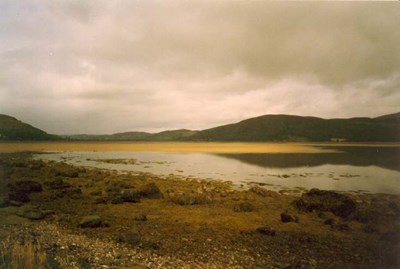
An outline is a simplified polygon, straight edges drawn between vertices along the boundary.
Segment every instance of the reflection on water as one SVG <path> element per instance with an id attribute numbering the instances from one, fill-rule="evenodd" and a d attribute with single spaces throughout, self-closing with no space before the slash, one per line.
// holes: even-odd
<path id="1" fill-rule="evenodd" d="M 39 154 L 34 157 L 39 158 L 60 161 L 64 161 L 71 164 L 134 172 L 146 172 L 156 174 L 163 177 L 197 178 L 211 180 L 230 180 L 238 186 L 248 187 L 254 184 L 260 184 L 267 188 L 274 190 L 319 188 L 342 191 L 365 191 L 377 193 L 393 193 L 400 194 L 400 167 L 399 148 L 381 147 L 344 147 L 338 149 L 343 153 L 312 153 L 302 154 L 296 153 L 228 154 L 192 153 L 154 152 L 62 152 L 57 153 Z"/>
<path id="2" fill-rule="evenodd" d="M 239 160 L 239 161 L 263 167 L 280 168 L 304 167 L 317 166 L 328 164 L 336 165 L 367 166 L 375 166 L 400 171 L 400 147 L 337 147 L 333 149 L 337 149 L 340 153 L 330 153 L 308 154 L 299 153 L 287 154 L 275 153 L 277 154 L 217 154 L 220 156 Z"/>

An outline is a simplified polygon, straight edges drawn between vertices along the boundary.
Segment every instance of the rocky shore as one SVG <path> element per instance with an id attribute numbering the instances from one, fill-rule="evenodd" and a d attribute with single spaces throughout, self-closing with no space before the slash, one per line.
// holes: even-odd
<path id="1" fill-rule="evenodd" d="M 235 190 L 230 182 L 209 181 L 190 178 L 186 180 L 178 179 L 172 174 L 168 179 L 149 174 L 128 173 L 92 168 L 71 166 L 65 163 L 30 159 L 29 154 L 2 154 L 0 160 L 0 268 L 18 268 L 18 263 L 26 263 L 25 268 L 81 268 L 400 268 L 400 197 L 395 195 L 341 193 L 312 189 L 300 195 L 285 195 L 256 186 L 244 191 Z"/>

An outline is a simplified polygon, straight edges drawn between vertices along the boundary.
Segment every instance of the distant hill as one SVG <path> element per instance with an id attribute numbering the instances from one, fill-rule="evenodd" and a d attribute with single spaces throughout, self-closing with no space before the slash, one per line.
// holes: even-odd
<path id="1" fill-rule="evenodd" d="M 196 133 L 196 131 L 189 130 L 183 129 L 178 130 L 170 130 L 157 133 L 137 132 L 129 132 L 119 133 L 108 135 L 74 135 L 62 136 L 65 138 L 70 140 L 93 141 L 178 141 L 189 137 Z"/>
<path id="2" fill-rule="evenodd" d="M 286 115 L 266 115 L 249 119 L 236 123 L 217 127 L 201 131 L 190 137 L 190 140 L 203 141 L 317 141 L 341 141 L 354 141 L 377 142 L 400 141 L 400 128 L 399 117 L 400 113 L 373 118 L 328 119 L 313 117 L 306 117 Z"/>
<path id="3" fill-rule="evenodd" d="M 237 123 L 220 126 L 200 131 L 195 131 L 184 129 L 164 131 L 159 133 L 137 132 L 131 132 L 117 133 L 109 135 L 86 135 L 88 134 L 57 136 L 48 134 L 41 130 L 7 115 L 0 115 L 0 140 L 48 140 L 63 139 L 77 141 L 209 141 L 278 142 L 323 142 L 327 141 L 340 142 L 400 142 L 400 113 L 397 113 L 373 118 L 325 119 L 314 117 L 307 117 L 288 115 L 266 115 L 244 120 Z"/>
<path id="4" fill-rule="evenodd" d="M 126 132 L 124 133 L 119 133 L 108 135 L 107 134 L 101 135 L 90 135 L 86 134 L 72 135 L 67 135 L 61 136 L 65 139 L 71 140 L 88 141 L 140 141 L 148 139 L 148 138 L 151 134 L 152 133 L 140 132 Z"/>
<path id="5" fill-rule="evenodd" d="M 34 127 L 26 123 L 20 121 L 15 118 L 6 115 L 0 114 L 0 140 L 15 141 L 28 140 L 33 141 L 56 140 L 60 138 L 57 136 L 48 134 L 44 131 Z"/>
<path id="6" fill-rule="evenodd" d="M 390 114 L 382 116 L 376 118 L 374 119 L 383 122 L 389 123 L 400 124 L 400 112 L 398 113 Z"/>

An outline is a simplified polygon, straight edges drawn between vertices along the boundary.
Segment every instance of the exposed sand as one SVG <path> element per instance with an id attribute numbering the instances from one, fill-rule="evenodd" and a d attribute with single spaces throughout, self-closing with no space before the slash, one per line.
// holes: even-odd
<path id="1" fill-rule="evenodd" d="M 204 142 L 16 142 L 14 143 L 0 143 L 0 152 L 7 153 L 11 152 L 34 151 L 122 151 L 133 151 L 138 152 L 142 151 L 151 152 L 193 152 L 216 153 L 321 153 L 338 152 L 333 149 L 322 149 L 311 144 L 289 143 L 236 143 Z M 323 146 L 328 146 L 324 144 Z"/>

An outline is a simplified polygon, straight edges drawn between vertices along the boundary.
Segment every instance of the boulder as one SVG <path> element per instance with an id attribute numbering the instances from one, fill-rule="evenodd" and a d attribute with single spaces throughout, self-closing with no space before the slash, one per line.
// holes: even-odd
<path id="1" fill-rule="evenodd" d="M 100 190 L 96 190 L 89 193 L 89 194 L 93 196 L 101 196 L 102 195 L 102 191 Z"/>
<path id="2" fill-rule="evenodd" d="M 9 193 L 8 198 L 9 201 L 14 201 L 22 203 L 26 203 L 30 201 L 29 195 L 23 192 L 15 191 L 13 191 Z"/>
<path id="3" fill-rule="evenodd" d="M 163 196 L 160 190 L 156 184 L 154 183 L 149 183 L 145 185 L 139 190 L 140 197 L 147 198 L 158 199 L 163 197 Z"/>
<path id="4" fill-rule="evenodd" d="M 18 192 L 30 193 L 33 192 L 41 192 L 42 190 L 42 185 L 39 183 L 35 181 L 29 180 L 20 180 L 22 181 L 18 181 L 14 184 L 9 185 L 10 190 Z"/>
<path id="5" fill-rule="evenodd" d="M 100 198 L 96 198 L 94 203 L 97 204 L 107 204 L 107 199 L 103 197 L 98 197 Z"/>
<path id="6" fill-rule="evenodd" d="M 292 222 L 296 221 L 295 220 L 292 216 L 285 212 L 283 213 L 281 213 L 280 218 L 281 216 L 281 221 L 285 223 Z"/>
<path id="7" fill-rule="evenodd" d="M 9 201 L 10 202 L 8 198 L 4 197 L 0 197 L 0 208 L 8 207 L 10 205 Z"/>
<path id="8" fill-rule="evenodd" d="M 386 241 L 398 244 L 400 241 L 400 231 L 398 230 L 394 230 L 396 231 L 389 231 L 381 235 L 380 240 Z"/>
<path id="9" fill-rule="evenodd" d="M 326 211 L 331 212 L 335 215 L 343 218 L 347 218 L 356 212 L 356 203 L 349 197 L 345 195 L 335 192 L 316 189 L 311 189 L 309 192 L 305 193 L 295 202 L 295 206 L 299 209 L 303 211 L 311 212 L 313 211 L 322 212 Z"/>
<path id="10" fill-rule="evenodd" d="M 93 228 L 102 226 L 102 219 L 97 215 L 90 215 L 83 217 L 80 222 L 79 225 L 81 228 Z"/>
<path id="11" fill-rule="evenodd" d="M 72 185 L 68 183 L 63 181 L 62 179 L 56 179 L 54 180 L 45 182 L 45 185 L 50 189 L 64 189 L 72 187 L 70 186 Z"/>
<path id="12" fill-rule="evenodd" d="M 335 225 L 336 221 L 335 223 L 335 219 L 331 218 L 329 218 L 325 220 L 324 223 L 326 225 L 330 225 L 331 226 Z"/>
<path id="13" fill-rule="evenodd" d="M 116 197 L 112 197 L 110 200 L 111 204 L 122 204 L 124 201 L 121 196 L 114 196 Z"/>
<path id="14" fill-rule="evenodd" d="M 108 192 L 112 192 L 116 193 L 120 192 L 123 189 L 128 189 L 132 187 L 131 185 L 123 181 L 117 181 L 112 183 L 107 187 L 106 191 Z"/>
<path id="15" fill-rule="evenodd" d="M 123 201 L 124 202 L 135 203 L 140 202 L 140 194 L 138 192 L 130 190 L 123 190 L 119 195 Z"/>
<path id="16" fill-rule="evenodd" d="M 19 216 L 32 220 L 40 220 L 44 218 L 45 218 L 46 214 L 42 211 L 38 209 L 27 209 L 23 211 L 23 213 Z"/>
<path id="17" fill-rule="evenodd" d="M 308 259 L 310 260 L 298 260 L 289 265 L 283 268 L 286 269 L 314 269 L 319 268 L 317 265 L 317 261 L 313 259 Z"/>
<path id="18" fill-rule="evenodd" d="M 234 205 L 233 210 L 235 212 L 252 212 L 254 210 L 254 206 L 251 203 L 247 202 L 240 202 L 242 203 L 238 203 Z"/>
<path id="19" fill-rule="evenodd" d="M 275 236 L 276 234 L 275 230 L 271 228 L 264 226 L 262 227 L 260 227 L 256 229 L 257 232 L 264 235 L 271 236 Z"/>
<path id="20" fill-rule="evenodd" d="M 118 236 L 118 241 L 124 243 L 129 244 L 135 246 L 139 245 L 141 242 L 141 236 L 137 228 L 134 226 L 135 227 L 131 227 L 131 228 L 129 231 L 122 234 Z"/>
<path id="21" fill-rule="evenodd" d="M 59 169 L 55 171 L 55 176 L 67 177 L 74 178 L 78 177 L 79 175 L 78 171 L 76 169 L 72 168 L 67 168 L 67 167 L 65 168 L 59 168 Z"/>
<path id="22" fill-rule="evenodd" d="M 169 198 L 173 203 L 184 206 L 191 205 L 198 205 L 209 204 L 213 202 L 212 198 L 205 194 L 184 194 L 182 195 L 170 196 Z"/>
<path id="23" fill-rule="evenodd" d="M 147 216 L 144 214 L 137 214 L 139 215 L 135 215 L 134 218 L 135 221 L 147 221 Z"/>

